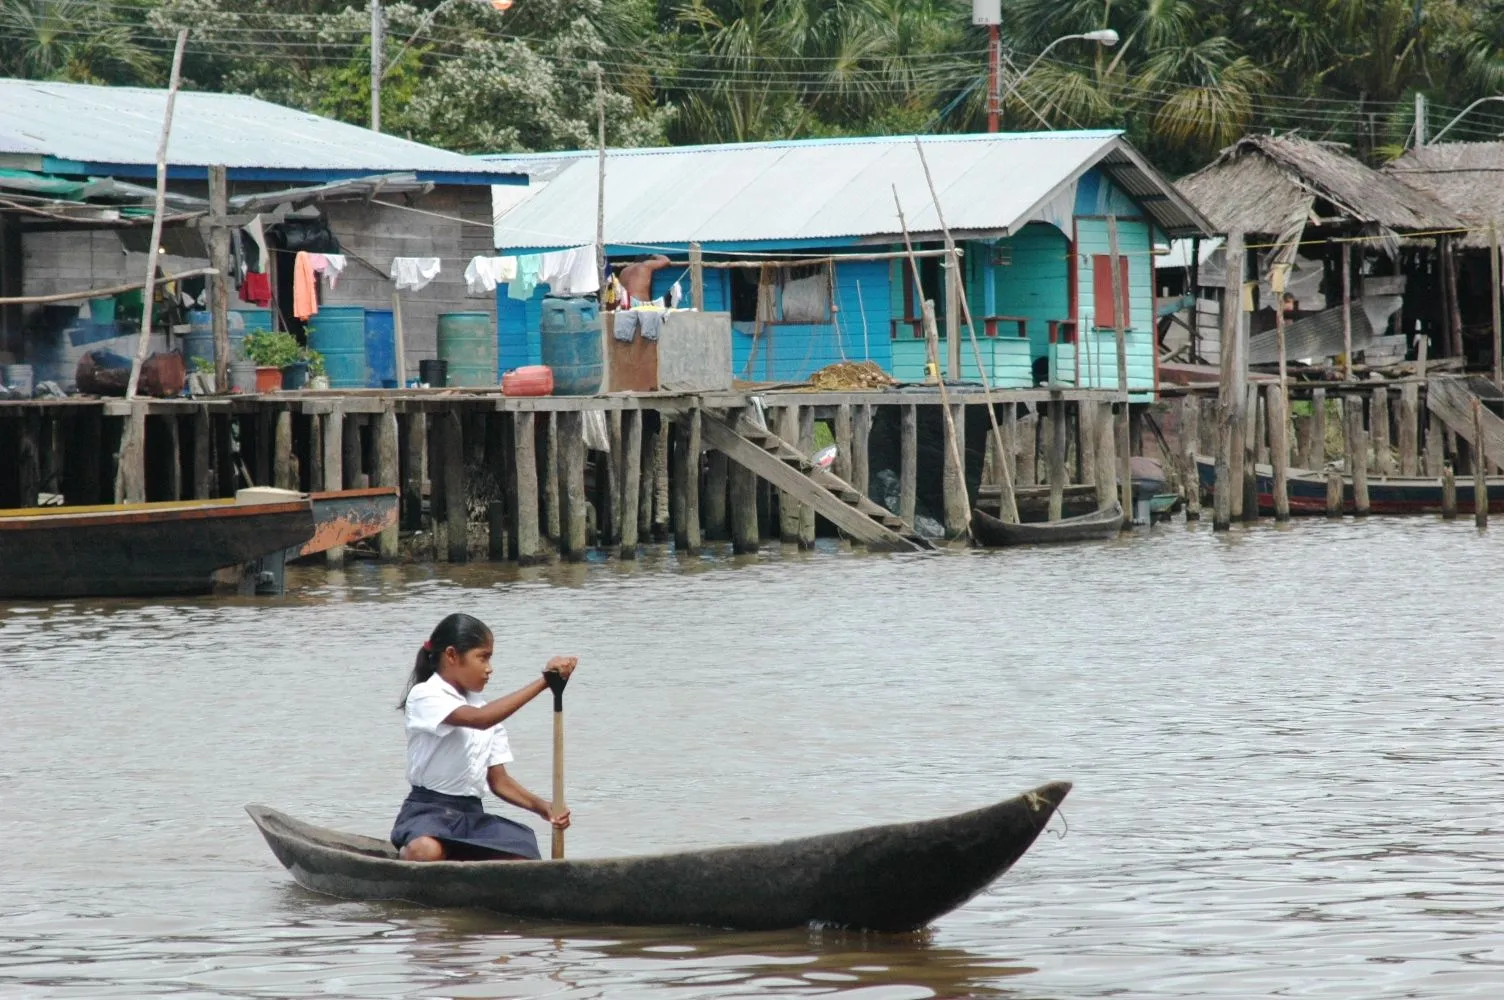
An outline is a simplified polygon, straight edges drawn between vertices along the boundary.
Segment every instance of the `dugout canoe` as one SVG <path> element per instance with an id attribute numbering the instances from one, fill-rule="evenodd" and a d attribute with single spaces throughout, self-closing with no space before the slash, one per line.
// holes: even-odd
<path id="1" fill-rule="evenodd" d="M 311 826 L 270 808 L 252 805 L 246 809 L 276 856 L 303 887 L 335 897 L 365 900 L 399 900 L 437 907 L 481 908 L 520 917 L 618 925 L 700 925 L 742 930 L 777 930 L 815 924 L 878 931 L 907 931 L 921 928 L 978 894 L 1010 868 L 1038 837 L 1072 786 L 1057 781 L 988 807 L 935 820 L 875 827 L 773 843 L 638 857 L 548 861 L 408 862 L 399 860 L 390 842 Z"/>
<path id="2" fill-rule="evenodd" d="M 972 513 L 972 532 L 977 543 L 986 547 L 1006 547 L 1024 545 L 1075 542 L 1116 538 L 1121 531 L 1124 518 L 1120 507 L 1115 504 L 1109 508 L 1084 515 L 1052 521 L 1010 524 L 980 509 L 974 509 Z"/>
<path id="3" fill-rule="evenodd" d="M 1440 477 L 1381 476 L 1371 472 L 1368 477 L 1369 510 L 1372 515 L 1428 515 L 1442 513 L 1444 489 Z M 1326 472 L 1291 467 L 1286 475 L 1291 514 L 1298 516 L 1317 516 L 1326 514 Z M 1272 465 L 1257 464 L 1254 468 L 1259 510 L 1262 515 L 1274 514 L 1274 478 Z M 1215 459 L 1205 456 L 1197 456 L 1198 479 L 1208 503 L 1215 488 Z M 1474 494 L 1472 476 L 1458 478 L 1456 493 L 1458 513 L 1468 515 L 1474 513 Z M 1504 505 L 1504 476 L 1485 477 L 1490 507 L 1496 509 Z M 1355 511 L 1355 497 L 1351 476 L 1342 474 L 1342 512 L 1350 514 Z"/>

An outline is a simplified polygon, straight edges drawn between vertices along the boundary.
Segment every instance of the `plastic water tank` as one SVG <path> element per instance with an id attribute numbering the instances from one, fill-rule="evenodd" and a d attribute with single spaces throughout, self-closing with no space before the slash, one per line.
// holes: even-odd
<path id="1" fill-rule="evenodd" d="M 331 388 L 365 388 L 368 380 L 365 347 L 365 308 L 357 306 L 329 306 L 321 308 L 308 324 L 311 330 L 308 340 L 309 347 L 322 355 Z"/>
<path id="2" fill-rule="evenodd" d="M 437 337 L 437 358 L 447 363 L 447 384 L 452 387 L 493 387 L 498 384 L 497 335 L 494 322 L 490 314 L 485 312 L 441 313 L 438 318 Z"/>
<path id="3" fill-rule="evenodd" d="M 541 361 L 554 372 L 554 395 L 590 395 L 600 392 L 604 371 L 597 302 L 586 299 L 548 297 L 543 300 L 540 323 Z"/>
<path id="4" fill-rule="evenodd" d="M 365 346 L 368 371 L 367 386 L 373 388 L 398 387 L 396 368 L 394 314 L 392 310 L 379 310 L 367 309 L 365 317 Z"/>

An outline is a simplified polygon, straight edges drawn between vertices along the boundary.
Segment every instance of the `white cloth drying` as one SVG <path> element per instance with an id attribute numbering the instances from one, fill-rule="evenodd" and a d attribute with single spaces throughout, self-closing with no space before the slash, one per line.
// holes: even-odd
<path id="1" fill-rule="evenodd" d="M 553 295 L 585 295 L 597 293 L 601 286 L 601 276 L 597 268 L 596 248 L 592 245 L 542 254 L 538 282 L 548 284 Z"/>
<path id="2" fill-rule="evenodd" d="M 509 283 L 517 277 L 517 259 L 513 257 L 499 257 L 477 256 L 470 261 L 464 275 L 469 293 L 473 295 L 493 293 L 499 283 Z"/>
<path id="3" fill-rule="evenodd" d="M 402 291 L 406 290 L 415 291 L 427 286 L 440 273 L 441 265 L 440 257 L 393 257 L 390 274 L 395 281 L 397 290 Z"/>
<path id="4" fill-rule="evenodd" d="M 332 291 L 336 286 L 337 281 L 347 265 L 347 256 L 340 254 L 322 254 L 315 257 L 315 271 L 324 274 L 328 282 L 328 286 Z M 318 259 L 322 258 L 325 267 L 319 267 Z"/>

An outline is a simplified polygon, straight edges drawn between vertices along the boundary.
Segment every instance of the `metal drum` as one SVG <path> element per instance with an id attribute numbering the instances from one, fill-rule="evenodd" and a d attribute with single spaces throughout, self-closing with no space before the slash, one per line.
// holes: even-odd
<path id="1" fill-rule="evenodd" d="M 542 303 L 540 326 L 541 354 L 543 364 L 553 370 L 554 395 L 590 395 L 600 392 L 604 371 L 602 348 L 602 335 L 598 320 L 598 306 L 593 300 L 579 299 L 545 298 Z"/>
<path id="2" fill-rule="evenodd" d="M 447 384 L 452 387 L 493 387 L 498 384 L 497 333 L 491 315 L 485 312 L 441 313 L 438 318 L 437 339 L 437 356 L 447 365 Z"/>
<path id="3" fill-rule="evenodd" d="M 365 343 L 366 311 L 364 307 L 352 306 L 323 306 L 309 322 L 308 346 L 323 355 L 330 388 L 363 388 L 368 385 Z"/>

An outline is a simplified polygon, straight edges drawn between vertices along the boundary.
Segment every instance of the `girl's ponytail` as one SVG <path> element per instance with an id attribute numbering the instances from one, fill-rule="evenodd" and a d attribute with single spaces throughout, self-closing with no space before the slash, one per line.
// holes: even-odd
<path id="1" fill-rule="evenodd" d="M 454 648 L 459 655 L 492 641 L 492 633 L 486 625 L 472 616 L 461 613 L 454 613 L 441 620 L 419 650 L 403 696 L 397 707 L 401 709 L 405 708 L 406 700 L 413 687 L 430 679 L 438 671 L 445 649 Z"/>

